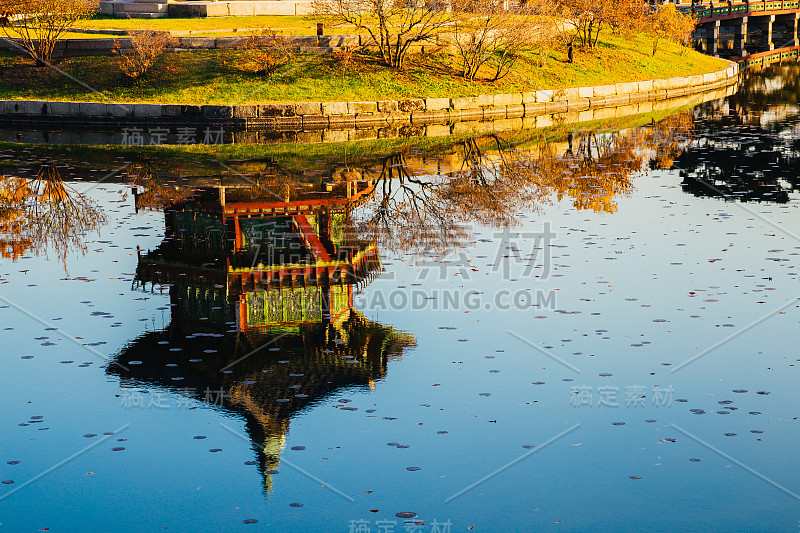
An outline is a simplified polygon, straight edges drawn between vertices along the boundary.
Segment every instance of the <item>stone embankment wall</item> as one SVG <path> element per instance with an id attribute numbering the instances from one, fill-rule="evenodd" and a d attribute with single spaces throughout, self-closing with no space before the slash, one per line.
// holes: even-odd
<path id="1" fill-rule="evenodd" d="M 732 64 L 725 69 L 704 75 L 597 86 L 466 97 L 402 99 L 398 100 L 272 103 L 240 105 L 135 104 L 94 102 L 0 101 L 0 123 L 73 126 L 82 124 L 111 125 L 210 125 L 237 129 L 298 131 L 363 129 L 406 124 L 418 125 L 433 124 L 447 125 L 467 121 L 522 120 L 534 117 L 568 112 L 583 113 L 579 121 L 614 117 L 614 108 L 635 105 L 643 102 L 665 100 L 733 85 L 738 79 L 738 65 Z"/>

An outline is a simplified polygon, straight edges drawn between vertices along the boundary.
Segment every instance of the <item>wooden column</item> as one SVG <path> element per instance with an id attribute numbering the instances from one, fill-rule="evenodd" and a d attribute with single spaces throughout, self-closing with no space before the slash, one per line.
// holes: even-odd
<path id="1" fill-rule="evenodd" d="M 739 19 L 740 24 L 736 29 L 734 40 L 734 49 L 737 51 L 743 56 L 747 55 L 746 46 L 747 48 L 747 31 L 748 17 L 744 16 Z"/>

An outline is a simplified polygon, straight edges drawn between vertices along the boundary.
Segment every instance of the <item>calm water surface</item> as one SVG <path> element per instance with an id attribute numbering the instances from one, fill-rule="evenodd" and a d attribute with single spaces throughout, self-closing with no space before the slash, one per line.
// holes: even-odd
<path id="1" fill-rule="evenodd" d="M 800 520 L 798 372 L 800 220 L 800 125 L 796 66 L 749 74 L 738 95 L 681 113 L 593 131 L 584 125 L 549 133 L 509 134 L 425 147 L 288 147 L 251 156 L 76 148 L 72 151 L 4 145 L 0 266 L 0 406 L 0 531 L 569 531 L 795 531 Z"/>

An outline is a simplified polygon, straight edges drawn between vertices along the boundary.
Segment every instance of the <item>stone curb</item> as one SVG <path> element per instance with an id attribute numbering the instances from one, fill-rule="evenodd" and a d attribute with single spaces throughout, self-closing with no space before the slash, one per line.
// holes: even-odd
<path id="1" fill-rule="evenodd" d="M 738 79 L 739 66 L 732 62 L 727 68 L 704 75 L 597 86 L 466 97 L 340 102 L 303 102 L 238 105 L 194 105 L 0 100 L 0 123 L 74 125 L 79 124 L 132 125 L 205 125 L 246 129 L 307 131 L 333 129 L 369 128 L 407 124 L 451 124 L 468 121 L 488 121 L 510 119 L 521 119 L 566 112 L 586 112 L 684 96 L 734 84 Z"/>

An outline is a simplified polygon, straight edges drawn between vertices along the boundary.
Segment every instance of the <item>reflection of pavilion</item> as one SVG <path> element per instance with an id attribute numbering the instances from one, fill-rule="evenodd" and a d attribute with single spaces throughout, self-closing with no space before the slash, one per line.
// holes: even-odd
<path id="1" fill-rule="evenodd" d="M 169 288 L 172 321 L 164 330 L 145 333 L 125 347 L 116 358 L 128 371 L 110 364 L 107 371 L 120 377 L 124 386 L 153 386 L 178 394 L 208 401 L 208 391 L 224 391 L 223 407 L 246 417 L 250 437 L 265 449 L 261 464 L 264 473 L 277 467 L 290 417 L 346 387 L 370 387 L 385 375 L 389 358 L 400 357 L 405 349 L 415 344 L 412 336 L 371 321 L 352 308 L 354 287 L 368 284 L 381 267 L 375 244 L 351 238 L 347 229 L 353 197 L 307 198 L 294 201 L 273 201 L 268 198 L 245 199 L 252 189 L 227 190 L 206 188 L 192 198 L 166 209 L 166 237 L 158 248 L 140 256 L 135 285 L 139 289 Z"/>
<path id="2" fill-rule="evenodd" d="M 191 303 L 201 291 L 215 296 L 201 298 L 215 308 L 222 298 L 238 306 L 235 315 L 241 329 L 266 328 L 279 324 L 283 327 L 322 320 L 324 314 L 333 321 L 352 306 L 353 286 L 369 283 L 381 268 L 376 243 L 356 240 L 349 231 L 350 209 L 362 198 L 357 195 L 325 196 L 321 193 L 304 194 L 302 198 L 286 201 L 273 198 L 268 192 L 252 189 L 204 188 L 191 200 L 177 203 L 166 210 L 166 237 L 157 249 L 140 257 L 137 280 L 142 284 L 171 284 L 179 288 L 191 286 L 194 292 L 185 294 L 179 306 L 187 306 L 186 313 L 203 312 L 206 320 L 218 315 Z"/>

